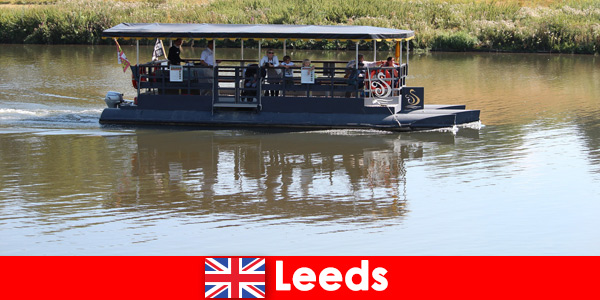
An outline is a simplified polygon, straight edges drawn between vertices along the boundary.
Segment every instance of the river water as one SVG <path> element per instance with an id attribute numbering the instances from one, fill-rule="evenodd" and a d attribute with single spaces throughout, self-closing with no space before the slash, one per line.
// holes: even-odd
<path id="1" fill-rule="evenodd" d="M 412 133 L 343 130 L 283 132 L 224 129 L 167 128 L 103 126 L 97 124 L 106 91 L 121 91 L 129 100 L 134 97 L 129 71 L 124 74 L 117 64 L 115 46 L 2 45 L 0 81 L 0 255 L 600 255 L 600 59 L 594 56 L 478 53 L 438 53 L 411 55 L 408 85 L 425 87 L 426 104 L 466 104 L 468 108 L 481 110 L 482 127 Z M 294 51 L 293 59 L 351 59 L 353 52 Z M 240 58 L 237 51 L 217 50 L 221 58 Z M 186 49 L 182 57 L 199 57 L 201 49 Z M 123 46 L 126 54 L 135 62 L 135 47 Z M 141 61 L 148 61 L 152 49 L 143 46 Z M 254 50 L 246 49 L 246 58 L 258 56 Z"/>

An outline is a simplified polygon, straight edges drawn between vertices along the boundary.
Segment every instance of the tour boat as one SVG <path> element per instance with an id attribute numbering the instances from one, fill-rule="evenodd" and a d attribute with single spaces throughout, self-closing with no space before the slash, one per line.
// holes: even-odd
<path id="1" fill-rule="evenodd" d="M 366 26 L 315 25 L 160 24 L 156 23 L 123 23 L 103 31 L 103 38 L 136 39 L 138 47 L 138 62 L 131 66 L 133 86 L 138 90 L 134 101 L 124 100 L 121 92 L 109 91 L 105 99 L 108 106 L 101 114 L 100 124 L 156 124 L 210 126 L 299 128 L 304 129 L 376 129 L 396 131 L 421 130 L 450 127 L 479 121 L 480 110 L 467 110 L 464 105 L 424 105 L 424 87 L 407 86 L 406 81 L 409 69 L 409 40 L 414 38 L 414 31 Z M 285 53 L 287 41 L 306 40 L 328 40 L 351 41 L 356 44 L 355 61 L 359 61 L 358 45 L 362 41 L 372 42 L 376 50 L 378 41 L 396 43 L 397 65 L 385 67 L 373 63 L 348 67 L 347 62 L 333 61 L 314 61 L 316 69 L 296 69 L 292 78 L 270 75 L 278 72 L 268 72 L 270 76 L 264 76 L 267 67 L 258 65 L 261 55 L 261 43 L 264 39 L 283 41 Z M 139 63 L 139 39 L 159 40 L 176 38 L 200 40 L 241 40 L 241 60 L 223 60 L 216 66 L 204 67 L 199 64 L 199 59 L 186 59 L 183 65 L 171 65 L 165 60 Z M 243 59 L 244 41 L 258 41 L 259 58 Z M 213 51 L 215 60 L 219 60 L 219 50 L 215 45 Z"/>

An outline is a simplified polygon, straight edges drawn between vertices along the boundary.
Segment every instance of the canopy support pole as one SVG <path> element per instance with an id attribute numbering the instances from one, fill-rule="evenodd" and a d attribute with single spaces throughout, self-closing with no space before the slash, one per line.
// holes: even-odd
<path id="1" fill-rule="evenodd" d="M 358 51 L 359 42 L 355 42 L 355 69 L 358 70 L 359 60 L 358 61 L 359 49 Z"/>
<path id="2" fill-rule="evenodd" d="M 241 43 L 241 60 L 244 60 L 244 41 L 242 38 Z"/>
<path id="3" fill-rule="evenodd" d="M 407 44 L 406 42 L 407 47 L 407 51 L 406 55 L 407 63 L 406 63 L 408 67 L 409 61 L 409 49 L 410 51 L 409 44 L 410 44 L 408 40 L 407 39 Z"/>
<path id="4" fill-rule="evenodd" d="M 400 50 L 399 54 L 400 52 L 399 59 L 399 64 L 402 65 L 403 61 L 402 62 L 403 56 L 402 54 L 403 50 L 403 42 L 401 39 L 400 44 Z"/>
<path id="5" fill-rule="evenodd" d="M 263 80 L 262 78 L 258 80 L 258 104 L 260 110 L 262 106 L 262 88 Z M 261 59 L 261 50 L 262 40 L 259 39 L 258 42 L 258 59 L 257 63 L 259 64 Z M 262 66 L 259 65 L 258 68 L 259 73 L 262 67 Z"/>
<path id="6" fill-rule="evenodd" d="M 260 39 L 258 42 L 258 62 L 260 62 L 261 58 L 261 45 L 262 41 Z"/>
<path id="7" fill-rule="evenodd" d="M 213 110 L 212 110 L 214 113 L 214 104 L 217 99 L 216 98 L 218 95 L 218 87 L 219 83 L 217 70 L 217 63 L 216 48 L 217 50 L 216 43 L 216 39 L 212 39 L 213 45 L 213 61 L 212 70 L 213 74 L 211 75 L 213 78 L 213 89 L 212 96 Z"/>
<path id="8" fill-rule="evenodd" d="M 136 65 L 139 65 L 139 40 L 136 40 Z"/>
<path id="9" fill-rule="evenodd" d="M 374 45 L 373 54 L 373 61 L 376 62 L 377 60 L 377 41 L 375 40 L 373 40 Z"/>
<path id="10" fill-rule="evenodd" d="M 283 55 L 286 56 L 287 54 L 286 48 L 286 44 L 287 40 L 284 40 L 283 45 Z"/>
<path id="11" fill-rule="evenodd" d="M 214 39 L 212 40 L 213 44 L 213 68 L 217 65 L 216 60 L 217 62 L 216 53 L 216 39 Z"/>

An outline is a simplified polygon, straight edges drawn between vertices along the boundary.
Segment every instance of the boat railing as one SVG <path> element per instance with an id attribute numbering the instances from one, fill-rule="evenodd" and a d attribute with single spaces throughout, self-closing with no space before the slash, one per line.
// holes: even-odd
<path id="1" fill-rule="evenodd" d="M 242 65 L 243 61 L 236 65 L 236 61 L 232 60 L 215 67 L 207 67 L 199 66 L 199 61 L 188 60 L 186 64 L 181 67 L 181 73 L 175 82 L 170 66 L 164 62 L 154 62 L 132 66 L 134 86 L 138 89 L 138 98 L 140 94 L 163 95 L 184 95 L 204 97 L 212 100 L 213 104 L 220 103 L 246 104 L 251 103 L 260 105 L 262 97 L 284 97 L 288 98 L 307 97 L 336 98 L 365 98 L 365 105 L 389 104 L 391 99 L 400 96 L 402 87 L 405 86 L 408 69 L 407 64 L 391 67 L 385 67 L 350 69 L 343 67 L 336 67 L 336 62 L 321 62 L 315 69 L 316 76 L 313 83 L 301 83 L 300 67 L 292 68 L 293 78 L 283 76 L 286 69 L 281 67 L 268 70 L 255 64 Z"/>
<path id="2" fill-rule="evenodd" d="M 133 75 L 134 85 L 138 90 L 138 95 L 143 94 L 174 95 L 193 95 L 210 94 L 213 88 L 213 70 L 209 67 L 193 66 L 183 66 L 182 70 L 182 76 L 181 80 L 176 80 L 172 78 L 170 66 L 168 64 L 152 63 L 147 63 L 130 67 Z"/>

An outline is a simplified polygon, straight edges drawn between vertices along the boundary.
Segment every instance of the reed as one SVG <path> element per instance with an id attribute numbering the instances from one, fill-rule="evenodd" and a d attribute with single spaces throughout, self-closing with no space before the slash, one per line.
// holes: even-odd
<path id="1" fill-rule="evenodd" d="M 590 0 L 535 0 L 531 1 L 509 0 L 484 1 L 462 0 L 367 1 L 361 0 L 207 0 L 203 1 L 181 0 L 148 0 L 144 1 L 126 0 L 117 1 L 113 0 L 96 1 L 88 0 L 6 0 L 0 7 L 0 43 L 44 43 L 63 44 L 84 43 L 89 44 L 110 43 L 100 37 L 101 31 L 122 22 L 146 22 L 181 23 L 195 22 L 257 24 L 336 24 L 363 25 L 410 29 L 416 31 L 416 38 L 411 41 L 413 47 L 430 50 L 548 52 L 596 54 L 600 52 L 600 1 Z M 293 43 L 291 47 L 335 49 L 351 47 L 351 44 L 339 42 L 307 41 Z M 371 47 L 366 43 L 361 47 Z"/>

